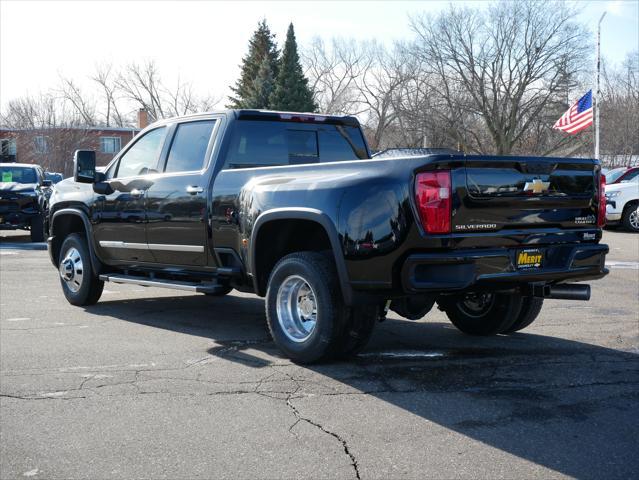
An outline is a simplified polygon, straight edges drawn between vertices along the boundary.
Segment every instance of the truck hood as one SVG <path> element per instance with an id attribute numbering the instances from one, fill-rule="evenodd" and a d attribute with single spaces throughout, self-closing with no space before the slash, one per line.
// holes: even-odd
<path id="1" fill-rule="evenodd" d="M 34 183 L 29 183 L 27 184 L 15 182 L 0 182 L 0 191 L 5 192 L 14 192 L 19 193 L 27 191 L 33 191 L 37 188 L 38 184 Z"/>

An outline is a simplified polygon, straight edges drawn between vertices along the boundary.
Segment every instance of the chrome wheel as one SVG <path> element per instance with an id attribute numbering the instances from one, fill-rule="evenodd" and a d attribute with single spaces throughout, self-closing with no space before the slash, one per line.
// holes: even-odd
<path id="1" fill-rule="evenodd" d="M 639 205 L 630 213 L 629 218 L 629 223 L 633 230 L 638 231 L 639 231 Z"/>
<path id="2" fill-rule="evenodd" d="M 286 278 L 281 284 L 278 290 L 276 304 L 277 315 L 280 326 L 285 335 L 291 340 L 295 342 L 304 342 L 310 337 L 315 329 L 317 320 L 317 305 L 316 296 L 313 290 L 305 279 L 297 275 L 293 275 Z"/>
<path id="3" fill-rule="evenodd" d="M 72 247 L 65 254 L 59 265 L 59 272 L 62 279 L 70 290 L 75 293 L 79 291 L 82 285 L 84 269 L 82 259 L 78 250 Z"/>
<path id="4" fill-rule="evenodd" d="M 490 293 L 470 293 L 465 295 L 459 303 L 459 307 L 466 316 L 479 318 L 483 316 L 492 308 L 494 301 L 494 295 Z"/>

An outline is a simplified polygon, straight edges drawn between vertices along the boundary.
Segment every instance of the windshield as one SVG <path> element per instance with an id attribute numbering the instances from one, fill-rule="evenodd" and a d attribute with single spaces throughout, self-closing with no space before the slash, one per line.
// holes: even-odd
<path id="1" fill-rule="evenodd" d="M 27 167 L 18 167 L 2 166 L 0 169 L 0 182 L 12 182 L 25 184 L 34 183 L 38 182 L 36 173 L 35 169 Z"/>
<path id="2" fill-rule="evenodd" d="M 622 174 L 626 172 L 627 168 L 618 168 L 610 171 L 606 173 L 606 183 L 609 184 L 614 183 Z"/>

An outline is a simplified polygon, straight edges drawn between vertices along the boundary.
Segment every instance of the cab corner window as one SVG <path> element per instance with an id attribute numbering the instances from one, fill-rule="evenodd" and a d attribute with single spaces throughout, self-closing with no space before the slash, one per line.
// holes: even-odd
<path id="1" fill-rule="evenodd" d="M 114 177 L 121 178 L 157 173 L 157 164 L 163 145 L 166 132 L 166 127 L 160 127 L 148 132 L 134 143 L 124 154 L 120 159 Z"/>
<path id="2" fill-rule="evenodd" d="M 165 169 L 165 172 L 184 172 L 201 170 L 205 165 L 205 157 L 213 128 L 215 124 L 215 120 L 206 120 L 183 123 L 178 126 L 173 140 L 170 149 Z"/>

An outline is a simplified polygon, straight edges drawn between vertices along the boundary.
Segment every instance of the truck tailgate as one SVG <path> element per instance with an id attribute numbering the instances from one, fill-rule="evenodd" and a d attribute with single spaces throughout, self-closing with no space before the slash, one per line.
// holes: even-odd
<path id="1" fill-rule="evenodd" d="M 453 181 L 453 188 L 467 191 L 462 200 L 453 211 L 452 226 L 454 232 L 471 231 L 493 231 L 505 228 L 516 229 L 547 227 L 567 228 L 594 227 L 597 223 L 599 165 L 594 160 L 566 158 L 485 157 L 469 157 L 465 159 L 465 179 L 458 174 Z"/>

